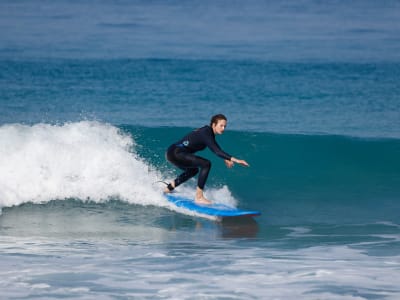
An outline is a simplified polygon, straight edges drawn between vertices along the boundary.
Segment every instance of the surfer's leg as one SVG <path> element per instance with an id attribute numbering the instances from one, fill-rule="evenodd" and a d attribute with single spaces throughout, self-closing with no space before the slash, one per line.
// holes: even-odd
<path id="1" fill-rule="evenodd" d="M 185 182 L 196 175 L 199 171 L 198 168 L 186 168 L 185 171 L 176 178 L 173 183 L 174 183 L 174 187 L 176 187 Z"/>
<path id="2" fill-rule="evenodd" d="M 209 172 L 211 168 L 211 162 L 208 160 L 190 153 L 182 151 L 169 151 L 167 154 L 167 159 L 176 166 L 185 171 L 180 175 L 172 182 L 167 186 L 166 192 L 170 192 L 176 187 L 181 184 L 193 177 L 200 171 L 196 193 L 195 201 L 200 203 L 207 204 L 212 203 L 204 197 L 203 190 L 207 180 Z"/>
<path id="3" fill-rule="evenodd" d="M 166 157 L 168 161 L 175 165 L 177 167 L 183 170 L 184 172 L 178 176 L 175 180 L 168 184 L 167 188 L 165 190 L 166 193 L 170 192 L 178 186 L 196 175 L 200 171 L 195 162 L 196 156 L 190 153 L 183 151 L 176 147 L 172 147 L 168 149 Z"/>
<path id="4" fill-rule="evenodd" d="M 175 181 L 175 187 L 186 181 L 194 176 L 199 172 L 198 183 L 198 187 L 203 190 L 207 180 L 209 172 L 211 168 L 211 162 L 208 160 L 199 156 L 194 155 L 190 153 L 186 153 L 183 155 L 179 155 L 180 160 L 177 166 L 185 171 L 185 172 L 180 175 Z"/>
<path id="5" fill-rule="evenodd" d="M 165 193 L 169 193 L 173 191 L 176 187 L 185 182 L 196 175 L 198 172 L 199 171 L 198 168 L 188 168 L 174 180 L 170 183 L 169 183 L 164 191 Z"/>
<path id="6" fill-rule="evenodd" d="M 203 190 L 207 180 L 211 167 L 211 162 L 208 160 L 201 157 L 196 156 L 196 162 L 200 169 L 200 173 L 198 179 L 198 187 L 202 190 Z"/>
<path id="7" fill-rule="evenodd" d="M 192 167 L 191 169 L 187 169 L 186 172 L 181 175 L 184 181 L 179 181 L 179 177 L 175 180 L 175 184 L 179 185 L 183 182 L 194 176 L 199 172 L 198 181 L 195 198 L 195 202 L 202 204 L 212 204 L 204 195 L 203 190 L 205 186 L 211 167 L 211 162 L 204 158 L 191 154 L 186 154 L 185 157 L 186 163 Z"/>

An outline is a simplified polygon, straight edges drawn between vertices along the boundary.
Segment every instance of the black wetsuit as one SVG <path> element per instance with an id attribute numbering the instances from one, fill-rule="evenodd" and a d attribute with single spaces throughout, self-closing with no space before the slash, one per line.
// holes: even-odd
<path id="1" fill-rule="evenodd" d="M 176 187 L 199 173 L 198 182 L 198 187 L 204 189 L 205 184 L 211 167 L 211 162 L 208 160 L 199 156 L 194 155 L 195 152 L 203 150 L 207 147 L 211 150 L 218 156 L 226 160 L 230 160 L 232 156 L 223 151 L 217 143 L 215 139 L 215 135 L 212 128 L 209 126 L 205 126 L 191 132 L 176 143 L 172 144 L 168 149 L 166 155 L 167 160 L 184 171 L 184 172 L 175 179 L 175 187 Z"/>

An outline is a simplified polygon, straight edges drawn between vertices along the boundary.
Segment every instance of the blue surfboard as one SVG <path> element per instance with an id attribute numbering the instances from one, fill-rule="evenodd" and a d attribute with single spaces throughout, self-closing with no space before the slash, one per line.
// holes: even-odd
<path id="1" fill-rule="evenodd" d="M 165 194 L 167 200 L 172 203 L 177 207 L 183 208 L 193 212 L 207 216 L 214 217 L 224 218 L 225 217 L 246 217 L 244 216 L 250 217 L 257 216 L 261 215 L 261 212 L 254 210 L 243 210 L 223 204 L 214 203 L 210 205 L 196 204 L 193 200 L 180 195 L 172 194 Z"/>

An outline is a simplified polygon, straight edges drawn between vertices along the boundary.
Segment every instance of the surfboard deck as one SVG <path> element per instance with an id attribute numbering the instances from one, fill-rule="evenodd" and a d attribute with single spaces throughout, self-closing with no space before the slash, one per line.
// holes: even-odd
<path id="1" fill-rule="evenodd" d="M 167 200 L 175 205 L 175 206 L 186 209 L 193 212 L 204 215 L 214 217 L 224 218 L 231 217 L 250 217 L 257 216 L 261 215 L 261 212 L 254 210 L 242 210 L 237 208 L 222 204 L 214 203 L 210 205 L 196 204 L 193 200 L 180 195 L 172 194 L 165 194 Z"/>

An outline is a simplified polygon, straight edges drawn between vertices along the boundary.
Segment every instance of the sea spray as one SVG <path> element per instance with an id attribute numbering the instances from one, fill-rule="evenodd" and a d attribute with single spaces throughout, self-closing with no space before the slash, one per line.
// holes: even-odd
<path id="1" fill-rule="evenodd" d="M 61 125 L 38 124 L 31 126 L 16 124 L 4 125 L 0 127 L 0 206 L 7 206 L 18 205 L 26 202 L 41 203 L 56 199 L 76 198 L 84 200 L 103 201 L 113 197 L 119 198 L 129 202 L 147 205 L 162 202 L 162 197 L 158 190 L 153 184 L 161 176 L 154 170 L 150 170 L 148 164 L 134 154 L 135 144 L 133 139 L 128 135 L 122 133 L 118 128 L 111 125 L 94 122 L 83 121 L 76 123 L 68 123 Z"/>

